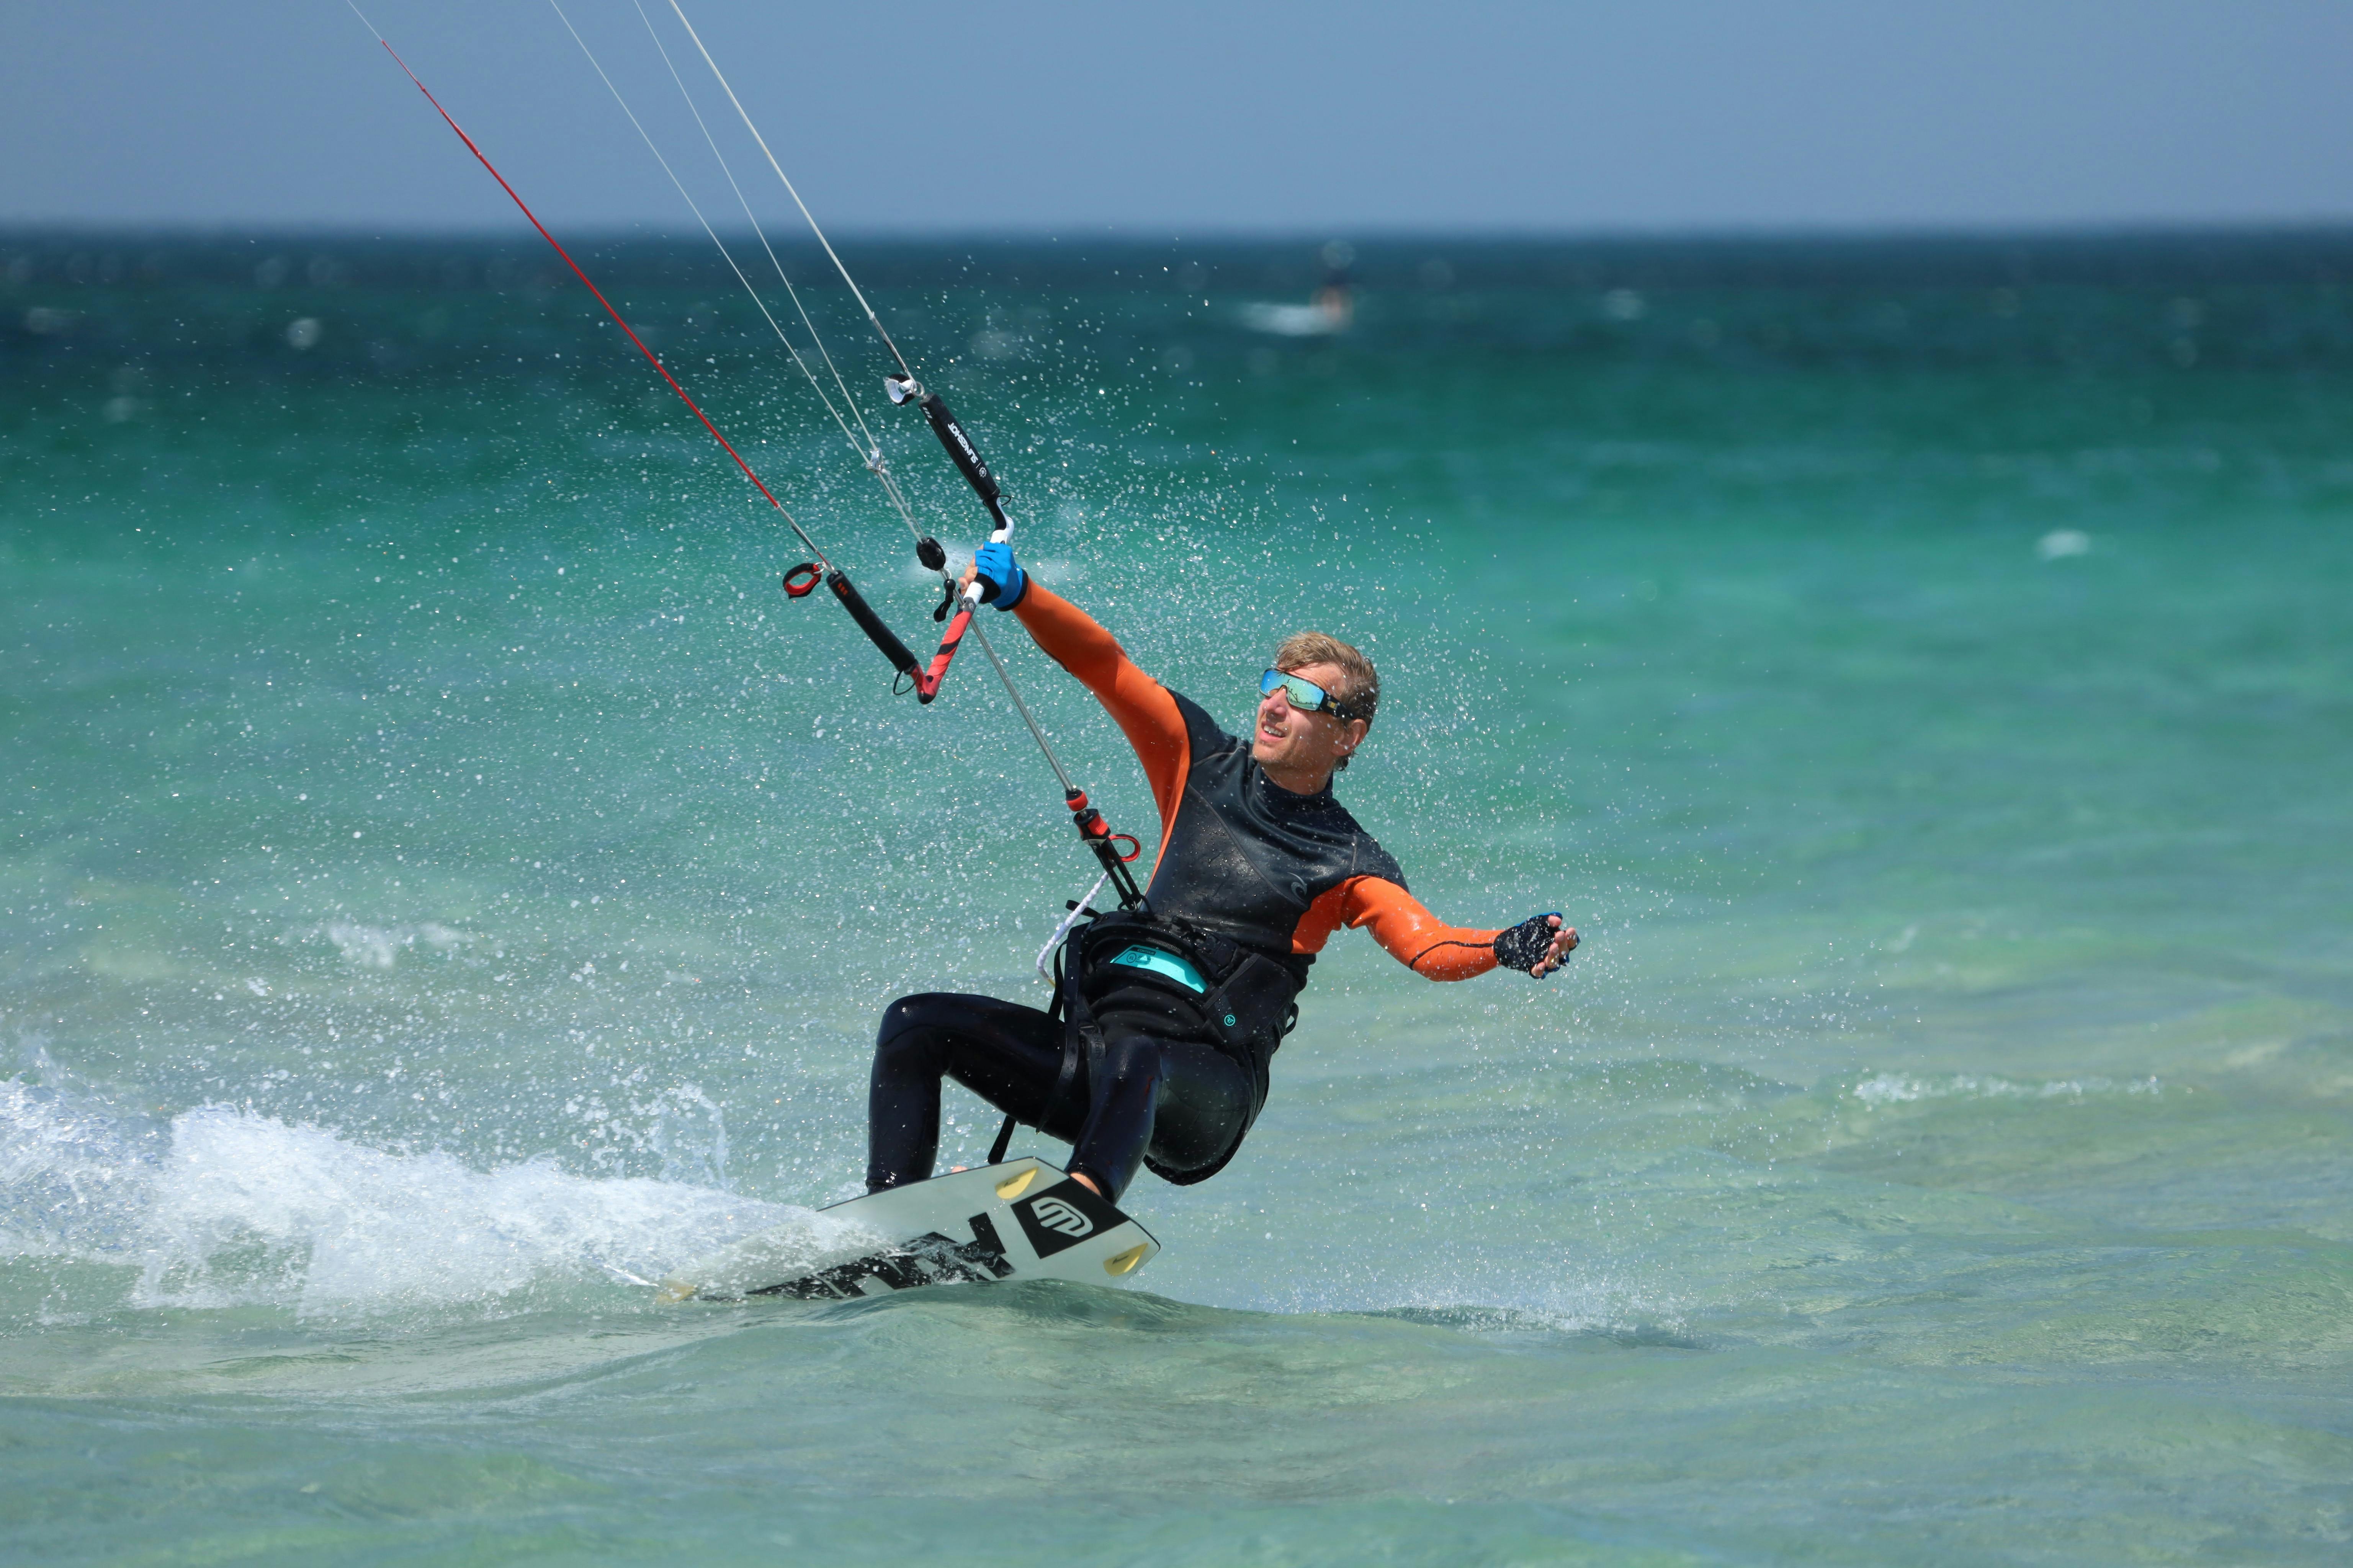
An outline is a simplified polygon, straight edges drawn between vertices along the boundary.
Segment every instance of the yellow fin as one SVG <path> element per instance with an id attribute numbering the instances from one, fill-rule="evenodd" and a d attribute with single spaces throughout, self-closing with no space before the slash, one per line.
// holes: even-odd
<path id="1" fill-rule="evenodd" d="M 1103 1267 L 1107 1274 L 1116 1277 L 1132 1271 L 1143 1261 L 1149 1249 L 1149 1243 L 1142 1243 L 1103 1260 Z"/>
<path id="2" fill-rule="evenodd" d="M 1001 1199 L 1008 1201 L 1018 1197 L 1026 1191 L 1035 1179 L 1039 1168 L 1034 1164 L 997 1184 L 995 1188 L 997 1195 Z"/>

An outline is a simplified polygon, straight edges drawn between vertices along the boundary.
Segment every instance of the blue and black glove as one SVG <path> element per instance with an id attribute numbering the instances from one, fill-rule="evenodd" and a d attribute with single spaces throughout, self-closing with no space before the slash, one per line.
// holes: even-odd
<path id="1" fill-rule="evenodd" d="M 1552 922 L 1558 918 L 1558 911 L 1535 916 L 1497 934 L 1493 942 L 1499 965 L 1532 973 L 1544 959 L 1558 929 Z"/>
<path id="2" fill-rule="evenodd" d="M 1016 562 L 1010 542 L 991 542 L 981 548 L 975 563 L 983 587 L 982 602 L 993 604 L 999 611 L 1014 609 L 1028 588 L 1027 574 Z"/>

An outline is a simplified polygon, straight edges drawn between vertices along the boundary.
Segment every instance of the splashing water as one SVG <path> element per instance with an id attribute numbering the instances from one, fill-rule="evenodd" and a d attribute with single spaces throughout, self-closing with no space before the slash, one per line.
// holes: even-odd
<path id="1" fill-rule="evenodd" d="M 0 1241 L 16 1258 L 44 1257 L 137 1268 L 125 1301 L 138 1308 L 290 1307 L 301 1316 L 473 1304 L 508 1309 L 536 1287 L 596 1279 L 608 1267 L 651 1276 L 755 1230 L 797 1226 L 806 1230 L 813 1258 L 845 1228 L 797 1206 L 750 1200 L 685 1181 L 575 1176 L 546 1157 L 480 1172 L 445 1152 L 396 1152 L 356 1143 L 326 1130 L 216 1104 L 190 1109 L 162 1128 L 117 1117 L 106 1104 L 13 1079 L 0 1084 Z"/>

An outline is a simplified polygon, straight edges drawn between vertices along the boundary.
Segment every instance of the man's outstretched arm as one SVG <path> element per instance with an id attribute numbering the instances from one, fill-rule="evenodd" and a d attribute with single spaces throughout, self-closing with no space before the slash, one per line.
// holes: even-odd
<path id="1" fill-rule="evenodd" d="M 1303 952 L 1319 952 L 1332 931 L 1341 926 L 1366 929 L 1384 951 L 1423 976 L 1439 982 L 1474 978 L 1504 963 L 1540 976 L 1560 966 L 1579 938 L 1555 915 L 1539 916 L 1518 926 L 1495 931 L 1454 927 L 1441 921 L 1400 885 L 1377 877 L 1352 878 L 1317 899 L 1294 932 L 1293 951 Z"/>

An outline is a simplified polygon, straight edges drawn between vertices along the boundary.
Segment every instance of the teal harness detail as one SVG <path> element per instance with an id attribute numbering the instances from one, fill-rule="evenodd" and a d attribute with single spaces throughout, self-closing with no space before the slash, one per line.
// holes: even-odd
<path id="1" fill-rule="evenodd" d="M 1108 962 L 1145 970 L 1173 980 L 1197 994 L 1206 993 L 1208 986 L 1193 964 L 1181 957 L 1147 946 L 1131 945 L 1112 957 Z"/>

